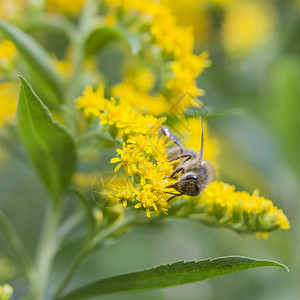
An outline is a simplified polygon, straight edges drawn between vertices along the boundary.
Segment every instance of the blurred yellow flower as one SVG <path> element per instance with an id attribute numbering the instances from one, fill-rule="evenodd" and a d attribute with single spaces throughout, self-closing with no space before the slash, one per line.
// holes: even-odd
<path id="1" fill-rule="evenodd" d="M 78 14 L 87 0 L 75 0 L 71 1 L 61 0 L 46 0 L 46 9 L 51 12 L 56 13 L 76 14 Z"/>
<path id="2" fill-rule="evenodd" d="M 17 102 L 18 92 L 19 88 L 19 84 L 18 84 L 14 82 L 5 82 L 1 84 L 0 85 L 0 108 L 1 106 L 0 115 L 0 126 L 6 121 L 7 121 L 13 118 L 15 114 Z"/>
<path id="3" fill-rule="evenodd" d="M 234 56 L 240 56 L 252 51 L 254 47 L 262 43 L 268 36 L 272 28 L 274 21 L 274 14 L 271 8 L 264 3 L 245 1 L 236 1 L 226 7 L 225 20 L 221 32 L 224 45 L 228 52 Z"/>
<path id="4" fill-rule="evenodd" d="M 193 53 L 194 43 L 194 39 L 191 27 L 183 27 L 177 24 L 177 20 L 166 6 L 161 3 L 150 0 L 143 1 L 133 0 L 114 0 L 112 1 L 106 1 L 108 5 L 123 9 L 127 11 L 140 14 L 140 19 L 144 17 L 144 21 L 150 25 L 150 32 L 154 38 L 153 43 L 157 45 L 164 56 L 166 56 L 166 61 L 171 62 L 171 68 L 173 71 L 173 75 L 167 82 L 166 86 L 172 96 L 168 98 L 176 99 L 183 94 L 188 92 L 194 96 L 203 95 L 203 91 L 197 88 L 195 80 L 202 73 L 203 69 L 209 66 L 210 62 L 207 58 L 207 53 L 205 52 L 200 55 L 196 55 Z M 169 60 L 172 58 L 173 62 Z"/>
<path id="5" fill-rule="evenodd" d="M 72 63 L 68 60 L 67 59 L 63 60 L 59 60 L 55 57 L 52 58 L 53 63 L 60 74 L 65 78 L 69 78 L 72 73 L 73 70 L 71 69 L 73 68 Z"/>
<path id="6" fill-rule="evenodd" d="M 144 92 L 139 91 L 138 89 L 129 83 L 124 82 L 117 85 L 113 87 L 112 92 L 113 96 L 117 97 L 119 96 L 123 99 L 128 103 L 129 103 L 133 106 L 143 107 L 148 113 L 155 115 L 160 115 L 167 111 L 170 107 L 170 105 L 166 99 L 162 95 L 152 96 Z"/>
<path id="7" fill-rule="evenodd" d="M 4 40 L 0 42 L 0 65 L 2 60 L 12 60 L 16 57 L 17 51 L 17 50 L 15 46 L 11 41 L 7 40 Z"/>
<path id="8" fill-rule="evenodd" d="M 207 1 L 199 0 L 179 0 L 175 1 L 171 0 L 161 0 L 162 4 L 168 7 L 176 17 L 180 25 L 187 26 L 193 26 L 194 34 L 196 38 L 202 41 L 206 39 L 209 35 L 210 21 L 204 7 Z"/>
<path id="9" fill-rule="evenodd" d="M 11 19 L 15 17 L 19 14 L 21 13 L 25 6 L 30 1 L 26 0 L 0 0 L 0 19 L 4 19 L 7 20 Z"/>
<path id="10" fill-rule="evenodd" d="M 85 173 L 79 172 L 75 174 L 74 175 L 72 179 L 73 184 L 85 188 L 91 188 L 96 181 L 97 184 L 97 178 L 101 175 L 99 172 L 95 172 Z"/>
<path id="11" fill-rule="evenodd" d="M 7 284 L 3 285 L 5 286 L 0 286 L 0 299 L 3 300 L 9 300 L 11 297 L 13 293 L 13 290 L 11 286 Z"/>
<path id="12" fill-rule="evenodd" d="M 92 87 L 88 86 L 81 97 L 77 98 L 76 103 L 77 110 L 78 109 L 82 109 L 84 110 L 84 114 L 87 118 L 91 115 L 98 116 L 100 112 L 104 110 L 105 109 L 105 105 L 107 101 L 104 97 L 104 85 L 99 85 L 96 91 L 93 90 Z"/>

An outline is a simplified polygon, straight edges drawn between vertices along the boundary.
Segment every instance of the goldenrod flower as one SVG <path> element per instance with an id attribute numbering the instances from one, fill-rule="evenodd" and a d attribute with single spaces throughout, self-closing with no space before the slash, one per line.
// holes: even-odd
<path id="1" fill-rule="evenodd" d="M 266 4 L 246 2 L 238 2 L 236 1 L 227 6 L 224 23 L 222 29 L 222 36 L 225 47 L 229 53 L 235 56 L 240 56 L 249 52 L 256 46 L 263 42 L 267 37 L 271 29 L 274 22 L 274 14 L 270 7 L 266 6 Z"/>
<path id="2" fill-rule="evenodd" d="M 157 95 L 153 96 L 141 91 L 134 85 L 126 81 L 117 85 L 113 87 L 112 92 L 114 97 L 120 97 L 128 103 L 134 106 L 142 106 L 149 113 L 155 115 L 161 115 L 167 111 L 170 107 L 170 103 L 168 102 L 166 98 L 161 95 Z"/>
<path id="3" fill-rule="evenodd" d="M 114 192 L 109 194 L 109 195 L 111 198 L 112 199 L 119 202 L 123 204 L 124 207 L 127 207 L 128 203 L 128 201 L 132 201 L 136 191 L 137 191 L 134 187 L 132 182 L 130 181 L 129 181 L 124 184 L 125 183 L 120 183 L 114 186 L 113 191 Z"/>
<path id="4" fill-rule="evenodd" d="M 75 0 L 71 1 L 61 0 L 46 0 L 46 9 L 51 12 L 58 13 L 74 14 L 78 14 L 87 0 Z"/>
<path id="5" fill-rule="evenodd" d="M 14 18 L 24 12 L 24 8 L 25 8 L 29 1 L 30 0 L 0 0 L 0 19 L 3 19 L 8 20 Z"/>
<path id="6" fill-rule="evenodd" d="M 5 286 L 0 286 L 0 299 L 3 300 L 9 300 L 11 297 L 13 293 L 13 290 L 11 286 L 7 284 L 3 285 Z"/>
<path id="7" fill-rule="evenodd" d="M 289 229 L 290 225 L 288 220 L 284 213 L 273 204 L 272 201 L 258 195 L 258 191 L 254 191 L 252 195 L 244 191 L 240 192 L 235 191 L 235 187 L 220 181 L 211 183 L 203 192 L 198 199 L 198 201 L 192 210 L 191 214 L 195 213 L 194 217 L 204 221 L 212 225 L 222 226 L 231 228 L 239 232 L 260 232 L 260 235 L 265 236 L 264 233 L 278 228 Z"/>
<path id="8" fill-rule="evenodd" d="M 150 218 L 150 211 L 162 211 L 166 214 L 169 207 L 166 186 L 171 184 L 172 180 L 168 179 L 173 169 L 172 164 L 167 162 L 166 147 L 169 143 L 166 137 L 160 135 L 159 130 L 161 125 L 165 120 L 165 118 L 158 119 L 151 115 L 145 114 L 142 110 L 135 109 L 126 103 L 121 99 L 117 103 L 113 97 L 110 101 L 103 98 L 103 94 L 97 95 L 90 90 L 85 91 L 83 96 L 79 98 L 77 106 L 83 109 L 85 113 L 92 111 L 94 115 L 98 117 L 100 123 L 112 126 L 118 130 L 118 136 L 124 139 L 122 147 L 117 149 L 117 156 L 111 159 L 111 163 L 118 163 L 113 171 L 118 172 L 122 166 L 128 180 L 125 185 L 114 188 L 114 192 L 109 194 L 111 198 L 123 203 L 124 206 L 133 206 L 138 209 L 140 208 L 144 209 Z M 99 103 L 95 102 L 98 97 Z"/>
<path id="9" fill-rule="evenodd" d="M 121 99 L 117 103 L 113 97 L 109 102 L 100 92 L 99 99 L 99 112 L 94 102 L 98 97 L 90 91 L 77 100 L 81 102 L 81 108 L 85 110 L 91 105 L 100 123 L 108 124 L 118 130 L 117 135 L 124 140 L 121 148 L 116 149 L 117 155 L 109 162 L 117 164 L 114 171 L 118 172 L 122 166 L 127 179 L 125 184 L 116 185 L 109 194 L 110 198 L 126 206 L 145 210 L 148 217 L 161 211 L 167 214 L 171 205 L 168 201 L 170 190 L 166 186 L 173 184 L 175 179 L 169 179 L 173 169 L 173 163 L 167 161 L 167 147 L 170 143 L 167 138 L 159 133 L 159 129 L 165 118 L 158 119 L 153 116 L 144 113 L 143 110 L 135 109 Z M 269 200 L 259 195 L 256 190 L 252 195 L 244 191 L 240 192 L 235 191 L 235 187 L 222 182 L 212 182 L 199 197 L 193 197 L 188 200 L 180 199 L 173 201 L 186 201 L 185 205 L 180 206 L 179 210 L 171 211 L 171 215 L 183 216 L 198 219 L 203 222 L 211 225 L 227 227 L 240 232 L 259 232 L 262 236 L 266 236 L 266 232 L 279 228 L 287 229 L 290 227 L 287 217 Z M 89 101 L 89 96 L 94 101 Z"/>
<path id="10" fill-rule="evenodd" d="M 147 216 L 148 217 L 150 217 L 150 211 L 152 207 L 156 212 L 160 209 L 164 212 L 166 213 L 169 207 L 167 203 L 165 193 L 162 191 L 156 190 L 152 191 L 154 190 L 149 186 L 147 188 L 137 192 L 136 200 L 139 202 L 133 207 L 137 208 L 141 208 L 141 207 L 145 208 Z"/>
<path id="11" fill-rule="evenodd" d="M 7 40 L 2 40 L 0 44 L 0 64 L 2 60 L 12 60 L 16 57 L 17 51 L 17 50 L 15 46 L 11 41 Z"/>
<path id="12" fill-rule="evenodd" d="M 18 84 L 14 82 L 6 82 L 2 84 L 0 84 L 0 108 L 1 106 L 0 115 L 0 126 L 6 121 L 13 118 L 16 110 L 18 93 Z"/>
<path id="13" fill-rule="evenodd" d="M 99 86 L 95 92 L 92 88 L 93 87 L 88 86 L 85 90 L 82 96 L 77 99 L 77 108 L 79 109 L 83 109 L 84 111 L 85 116 L 88 117 L 91 115 L 97 116 L 99 115 L 101 111 L 105 110 L 108 99 L 107 101 L 104 97 L 104 85 L 99 85 Z"/>
<path id="14" fill-rule="evenodd" d="M 129 147 L 127 147 L 125 142 L 124 141 L 122 149 L 117 149 L 117 156 L 121 156 L 119 157 L 112 158 L 110 162 L 112 163 L 121 162 L 115 167 L 114 172 L 117 172 L 120 168 L 122 166 L 124 167 L 125 175 L 129 177 L 138 171 L 137 170 L 136 165 L 140 159 L 141 155 L 139 150 L 137 149 L 133 149 Z"/>
<path id="15" fill-rule="evenodd" d="M 58 60 L 55 56 L 52 59 L 52 60 L 56 68 L 59 72 L 65 78 L 69 78 L 69 77 L 72 73 L 72 66 L 71 62 L 67 59 L 62 60 Z"/>
<path id="16" fill-rule="evenodd" d="M 177 20 L 171 13 L 168 8 L 161 3 L 150 0 L 143 1 L 135 0 L 114 0 L 107 2 L 108 7 L 113 7 L 121 9 L 126 12 L 136 15 L 142 20 L 141 26 L 149 25 L 152 38 L 148 41 L 155 44 L 160 50 L 166 65 L 165 68 L 170 65 L 173 72 L 173 76 L 168 75 L 165 86 L 167 89 L 168 98 L 173 102 L 180 96 L 187 92 L 191 94 L 195 97 L 204 94 L 203 90 L 197 88 L 195 81 L 197 77 L 201 74 L 204 68 L 210 66 L 207 51 L 198 56 L 193 53 L 194 43 L 194 39 L 192 29 L 188 27 L 183 27 L 177 24 Z M 135 86 L 134 89 L 142 92 L 144 87 Z M 119 94 L 123 97 L 122 93 Z"/>

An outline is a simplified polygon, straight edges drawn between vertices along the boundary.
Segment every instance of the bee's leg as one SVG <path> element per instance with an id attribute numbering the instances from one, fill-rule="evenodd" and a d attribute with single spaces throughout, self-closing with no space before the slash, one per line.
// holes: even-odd
<path id="1" fill-rule="evenodd" d="M 180 167 L 178 168 L 172 172 L 172 175 L 171 173 L 170 178 L 173 178 L 177 173 L 182 172 L 185 170 L 183 167 Z"/>
<path id="2" fill-rule="evenodd" d="M 182 196 L 184 194 L 180 193 L 176 194 L 175 193 L 167 192 L 165 192 L 172 195 L 174 195 L 167 200 L 168 201 L 169 201 L 178 196 Z"/>
<path id="3" fill-rule="evenodd" d="M 184 157 L 188 157 L 183 161 L 185 162 L 191 158 L 193 156 L 190 154 L 182 154 L 169 160 L 168 161 L 168 162 L 172 162 Z"/>
<path id="4" fill-rule="evenodd" d="M 180 149 L 180 153 L 184 152 L 183 151 L 183 146 L 179 140 L 170 130 L 170 129 L 165 126 L 162 126 L 161 129 L 162 134 L 165 136 L 166 136 L 174 142 Z"/>

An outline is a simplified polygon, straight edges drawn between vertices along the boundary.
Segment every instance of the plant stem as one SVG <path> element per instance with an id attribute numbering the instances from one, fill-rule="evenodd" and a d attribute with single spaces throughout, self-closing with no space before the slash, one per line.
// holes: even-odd
<path id="1" fill-rule="evenodd" d="M 64 278 L 58 288 L 53 298 L 53 300 L 59 299 L 59 297 L 79 266 L 83 260 L 87 255 L 91 251 L 103 241 L 115 233 L 122 228 L 129 225 L 136 219 L 137 215 L 138 214 L 132 214 L 126 218 L 123 219 L 118 221 L 111 226 L 95 235 L 86 246 L 82 249 L 74 260 L 67 272 Z"/>
<path id="2" fill-rule="evenodd" d="M 43 230 L 41 234 L 37 256 L 36 263 L 36 272 L 32 278 L 31 284 L 31 289 L 29 299 L 33 300 L 40 300 L 44 298 L 45 293 L 54 258 L 58 247 L 58 242 L 56 237 L 57 229 L 59 222 L 61 213 L 60 210 L 60 206 L 50 202 L 47 208 L 47 214 Z"/>
<path id="3" fill-rule="evenodd" d="M 18 235 L 13 226 L 9 220 L 1 210 L 0 213 L 0 227 L 2 227 L 3 232 L 11 246 L 18 255 L 20 259 L 21 264 L 22 264 L 25 275 L 28 280 L 31 276 L 34 270 L 34 268 L 29 258 L 21 240 Z"/>
<path id="4" fill-rule="evenodd" d="M 74 51 L 74 56 L 72 64 L 73 66 L 73 70 L 72 75 L 68 83 L 66 95 L 66 103 L 70 107 L 74 106 L 73 100 L 77 97 L 83 86 L 84 81 L 82 80 L 83 66 L 86 53 L 85 52 L 85 46 L 86 40 L 90 32 L 93 27 L 93 23 L 94 17 L 97 11 L 98 4 L 98 0 L 94 0 L 92 1 L 88 1 L 84 6 L 80 16 L 78 25 L 71 38 L 72 44 Z"/>

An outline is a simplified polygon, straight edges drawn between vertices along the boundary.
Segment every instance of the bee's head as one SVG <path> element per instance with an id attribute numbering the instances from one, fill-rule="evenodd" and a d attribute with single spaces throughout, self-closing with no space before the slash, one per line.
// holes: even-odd
<path id="1" fill-rule="evenodd" d="M 195 196 L 199 195 L 201 190 L 200 183 L 199 179 L 197 175 L 190 174 L 190 175 L 185 176 L 179 180 L 177 184 L 176 185 L 176 190 L 183 194 L 191 196 Z"/>

